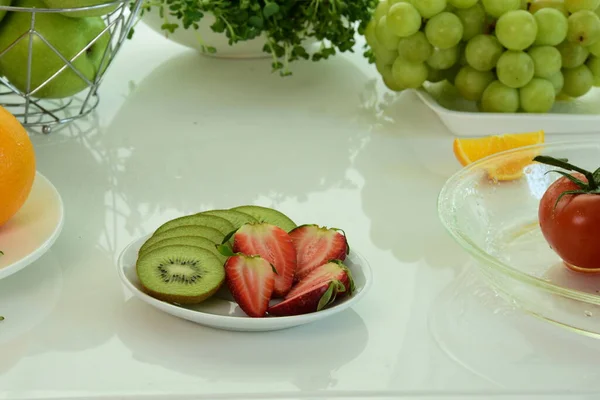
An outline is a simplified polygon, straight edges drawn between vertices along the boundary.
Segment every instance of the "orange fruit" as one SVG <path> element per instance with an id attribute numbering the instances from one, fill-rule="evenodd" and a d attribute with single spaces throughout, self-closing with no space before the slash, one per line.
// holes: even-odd
<path id="1" fill-rule="evenodd" d="M 16 214 L 26 201 L 31 191 L 36 172 L 36 165 L 34 148 L 25 129 L 13 115 L 4 108 L 0 107 L 0 226 L 4 224 Z"/>
<path id="2" fill-rule="evenodd" d="M 490 155 L 500 152 L 526 146 L 544 143 L 545 137 L 544 130 L 535 132 L 489 136 L 478 138 L 458 138 L 454 140 L 453 150 L 456 157 L 463 167 Z M 490 177 L 501 181 L 505 181 L 517 179 L 522 176 L 522 172 L 524 167 L 532 163 L 532 159 L 537 155 L 538 150 L 533 150 L 528 152 L 511 155 L 504 158 L 496 164 L 485 165 Z"/>

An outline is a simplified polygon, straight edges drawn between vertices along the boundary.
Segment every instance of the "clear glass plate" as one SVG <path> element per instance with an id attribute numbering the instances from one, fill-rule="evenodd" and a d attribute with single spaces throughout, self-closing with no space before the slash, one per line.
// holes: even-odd
<path id="1" fill-rule="evenodd" d="M 582 333 L 600 336 L 600 275 L 584 275 L 569 271 L 546 242 L 539 227 L 537 214 L 539 202 L 545 191 L 560 176 L 555 173 L 545 174 L 554 167 L 535 163 L 525 166 L 519 179 L 503 182 L 490 179 L 487 171 L 505 161 L 540 154 L 567 159 L 583 168 L 594 170 L 600 166 L 600 140 L 594 141 L 558 143 L 532 146 L 496 154 L 465 167 L 446 182 L 439 196 L 438 205 L 439 216 L 443 224 L 458 243 L 473 256 L 487 281 L 498 293 L 515 305 L 538 317 Z"/>

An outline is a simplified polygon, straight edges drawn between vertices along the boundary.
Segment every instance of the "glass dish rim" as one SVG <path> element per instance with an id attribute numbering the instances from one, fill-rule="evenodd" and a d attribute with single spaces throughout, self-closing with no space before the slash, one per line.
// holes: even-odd
<path id="1" fill-rule="evenodd" d="M 521 147 L 496 153 L 469 164 L 453 174 L 447 179 L 438 195 L 437 204 L 438 217 L 446 230 L 451 236 L 464 250 L 478 261 L 478 267 L 491 269 L 515 279 L 521 282 L 564 297 L 600 306 L 600 296 L 594 295 L 564 287 L 526 273 L 514 268 L 509 264 L 503 262 L 490 254 L 470 240 L 461 230 L 457 229 L 448 206 L 450 199 L 454 199 L 453 192 L 461 178 L 465 177 L 477 170 L 481 169 L 481 166 L 493 160 L 497 160 L 513 154 L 539 149 L 545 149 L 576 148 L 597 146 L 600 151 L 600 138 L 588 139 L 553 141 Z"/>

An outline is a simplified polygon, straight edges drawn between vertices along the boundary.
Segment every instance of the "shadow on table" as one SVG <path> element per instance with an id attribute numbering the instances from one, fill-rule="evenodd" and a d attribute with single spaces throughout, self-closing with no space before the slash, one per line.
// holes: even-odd
<path id="1" fill-rule="evenodd" d="M 445 134 L 446 130 L 433 113 L 428 111 L 427 118 L 423 118 L 423 106 L 412 93 L 393 95 L 380 93 L 373 82 L 369 82 L 364 93 L 363 102 L 366 116 L 376 116 L 369 121 L 372 131 L 370 139 L 355 160 L 355 167 L 364 178 L 365 184 L 362 193 L 364 211 L 371 219 L 371 237 L 374 244 L 384 250 L 391 250 L 396 258 L 404 262 L 423 261 L 434 267 L 455 267 L 464 263 L 465 258 L 442 227 L 437 215 L 437 196 L 447 178 L 459 168 L 452 154 L 452 136 Z M 372 159 L 379 159 L 373 164 Z"/>
<path id="2" fill-rule="evenodd" d="M 63 279 L 61 268 L 54 253 L 50 251 L 37 261 L 21 271 L 6 278 L 0 280 L 0 314 L 5 318 L 0 324 L 0 375 L 8 371 L 22 358 L 27 356 L 29 343 L 32 337 L 32 332 L 52 313 L 55 308 L 62 289 Z"/>
<path id="3" fill-rule="evenodd" d="M 19 335 L 18 341 L 31 341 L 37 345 L 24 350 L 20 357 L 46 352 L 61 351 L 80 351 L 100 346 L 114 335 L 113 315 L 121 308 L 124 298 L 120 284 L 114 272 L 113 259 L 116 249 L 118 229 L 107 217 L 107 211 L 116 208 L 110 195 L 115 171 L 118 167 L 105 145 L 94 119 L 72 124 L 49 136 L 33 136 L 38 168 L 55 186 L 61 195 L 65 211 L 64 227 L 52 250 L 26 269 L 8 278 L 6 283 L 19 288 L 21 293 L 27 293 L 38 302 L 29 306 L 27 311 L 15 318 L 8 315 L 0 329 L 9 333 L 20 326 L 28 326 Z M 59 287 L 51 296 L 42 296 L 39 288 L 52 284 Z M 16 294 L 9 298 L 13 304 L 18 298 Z M 6 358 L 2 356 L 0 363 L 0 371 Z M 7 346 L 13 347 L 16 339 L 12 339 Z M 40 317 L 40 310 L 44 310 L 44 315 Z M 2 279 L 0 287 L 6 282 Z"/>
<path id="4" fill-rule="evenodd" d="M 306 201 L 309 193 L 329 188 L 351 188 L 356 185 L 346 177 L 351 157 L 361 147 L 361 137 L 338 122 L 352 123 L 359 100 L 357 95 L 366 79 L 357 67 L 342 57 L 323 63 L 297 63 L 293 77 L 288 79 L 272 74 L 262 61 L 212 59 L 189 52 L 165 62 L 136 86 L 105 133 L 105 139 L 111 147 L 121 151 L 122 170 L 115 177 L 115 187 L 129 208 L 127 227 L 129 234 L 143 234 L 156 226 L 143 226 L 153 215 L 167 213 L 178 215 L 195 212 L 209 208 L 223 208 L 260 201 L 263 205 L 277 207 L 286 200 Z M 329 168 L 323 168 L 311 159 L 332 159 Z M 183 153 L 182 148 L 198 150 Z M 271 116 L 264 118 L 266 108 Z M 310 116 L 319 116 L 318 122 Z"/>
<path id="5" fill-rule="evenodd" d="M 441 293 L 435 301 L 439 305 L 431 314 L 429 324 L 437 345 L 446 355 L 463 368 L 501 388 L 517 391 L 530 391 L 560 392 L 586 390 L 591 398 L 599 398 L 590 393 L 600 391 L 600 372 L 595 366 L 600 355 L 600 341 L 596 338 L 583 335 L 564 327 L 535 317 L 498 294 L 473 265 Z M 550 300 L 557 311 L 572 311 L 572 316 L 585 315 L 583 309 L 578 309 L 576 302 L 565 298 L 539 295 L 540 299 Z M 556 265 L 553 272 L 572 274 L 563 266 Z M 590 320 L 593 325 L 593 315 Z"/>
<path id="6" fill-rule="evenodd" d="M 325 320 L 303 326 L 280 331 L 252 333 L 223 331 L 209 328 L 168 315 L 149 306 L 133 297 L 126 302 L 121 314 L 118 336 L 131 351 L 134 358 L 140 362 L 161 366 L 165 369 L 199 377 L 207 381 L 229 381 L 233 383 L 246 382 L 275 385 L 289 382 L 301 390 L 316 390 L 330 388 L 336 385 L 335 371 L 351 361 L 363 352 L 368 340 L 368 330 L 361 318 L 351 309 Z"/>

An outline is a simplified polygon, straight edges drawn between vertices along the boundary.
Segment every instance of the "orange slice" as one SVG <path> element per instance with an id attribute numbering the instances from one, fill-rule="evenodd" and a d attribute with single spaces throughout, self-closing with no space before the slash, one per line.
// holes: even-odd
<path id="1" fill-rule="evenodd" d="M 545 138 L 544 131 L 540 131 L 527 133 L 498 135 L 476 138 L 455 139 L 453 149 L 455 156 L 461 165 L 465 166 L 490 155 L 500 152 L 526 146 L 544 143 Z M 537 155 L 538 151 L 533 150 L 530 152 L 515 154 L 502 159 L 498 164 L 491 165 L 486 165 L 490 178 L 505 181 L 517 179 L 522 176 L 523 168 L 532 163 L 532 159 Z"/>

